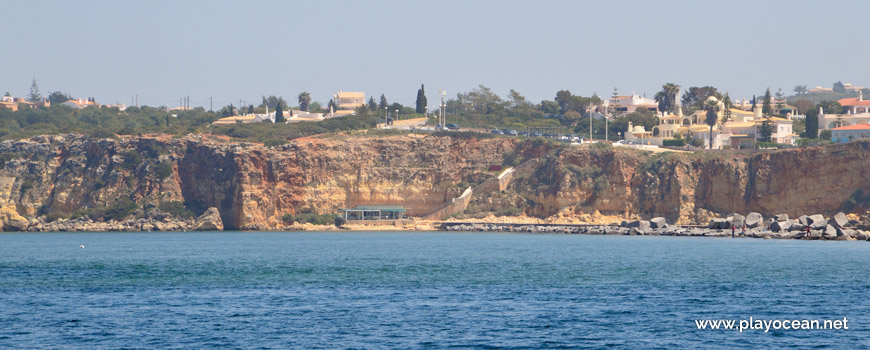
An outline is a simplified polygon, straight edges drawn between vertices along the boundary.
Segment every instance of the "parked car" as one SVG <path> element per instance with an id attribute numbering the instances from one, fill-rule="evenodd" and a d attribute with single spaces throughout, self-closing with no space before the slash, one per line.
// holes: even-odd
<path id="1" fill-rule="evenodd" d="M 451 123 L 449 123 L 444 126 L 449 130 L 458 130 L 460 129 L 458 125 Z"/>
<path id="2" fill-rule="evenodd" d="M 503 134 L 513 136 L 517 136 L 519 135 L 517 131 L 515 130 L 509 129 L 507 129 L 502 131 L 505 133 Z"/>
<path id="3" fill-rule="evenodd" d="M 492 129 L 491 133 L 494 134 L 500 135 L 504 135 L 503 131 L 496 129 Z"/>

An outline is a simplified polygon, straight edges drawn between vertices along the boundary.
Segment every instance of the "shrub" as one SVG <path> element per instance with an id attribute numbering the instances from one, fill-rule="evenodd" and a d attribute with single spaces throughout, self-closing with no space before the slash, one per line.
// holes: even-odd
<path id="1" fill-rule="evenodd" d="M 334 220 L 334 224 L 336 227 L 340 227 L 344 225 L 346 221 L 345 220 L 344 218 L 340 216 L 336 216 Z"/>
<path id="2" fill-rule="evenodd" d="M 829 129 L 824 129 L 826 130 L 821 130 L 819 133 L 819 139 L 824 140 L 831 140 L 832 134 L 831 130 Z"/>
<path id="3" fill-rule="evenodd" d="M 668 146 L 678 147 L 685 146 L 686 144 L 684 139 L 678 138 L 680 139 L 666 139 L 662 141 L 663 146 L 667 147 Z"/>
<path id="4" fill-rule="evenodd" d="M 193 212 L 185 206 L 183 202 L 179 201 L 163 201 L 159 203 L 158 208 L 162 211 L 174 216 L 182 218 L 189 218 L 195 216 Z"/>
<path id="5" fill-rule="evenodd" d="M 324 225 L 335 224 L 337 218 L 340 218 L 335 214 L 325 214 L 303 213 L 297 215 L 289 214 L 283 214 L 282 219 L 285 223 L 290 224 L 295 222 L 300 223 L 309 223 L 317 225 Z"/>
<path id="6" fill-rule="evenodd" d="M 284 139 L 269 139 L 264 142 L 264 146 L 270 147 L 275 146 L 279 146 L 288 143 L 288 141 Z"/>
<path id="7" fill-rule="evenodd" d="M 129 215 L 135 210 L 138 209 L 138 204 L 128 198 L 121 198 L 114 203 L 106 209 L 102 217 L 107 220 L 120 220 Z"/>
<path id="8" fill-rule="evenodd" d="M 159 179 L 163 180 L 170 176 L 173 172 L 173 167 L 172 162 L 168 161 L 161 163 L 157 165 L 155 171 Z"/>
<path id="9" fill-rule="evenodd" d="M 0 169 L 4 169 L 6 162 L 7 162 L 14 159 L 19 158 L 19 155 L 15 153 L 7 152 L 3 152 L 5 153 L 0 153 Z"/>
<path id="10" fill-rule="evenodd" d="M 794 146 L 789 145 L 772 142 L 760 142 L 760 141 L 756 143 L 756 147 L 760 149 L 765 148 L 776 148 L 774 149 L 790 148 Z"/>
<path id="11" fill-rule="evenodd" d="M 700 139 L 692 139 L 690 143 L 693 147 L 700 147 L 704 146 L 704 141 Z"/>
<path id="12" fill-rule="evenodd" d="M 136 169 L 141 163 L 141 157 L 138 152 L 131 150 L 123 152 L 122 157 L 124 160 L 123 164 L 123 168 L 130 170 Z"/>
<path id="13" fill-rule="evenodd" d="M 95 138 L 99 138 L 103 139 L 106 138 L 117 138 L 115 134 L 107 130 L 103 129 L 97 129 L 97 130 L 91 133 L 89 137 Z"/>

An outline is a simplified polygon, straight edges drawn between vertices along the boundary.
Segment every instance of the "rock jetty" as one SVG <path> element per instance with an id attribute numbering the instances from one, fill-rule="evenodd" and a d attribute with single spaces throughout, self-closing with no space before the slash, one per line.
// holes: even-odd
<path id="1" fill-rule="evenodd" d="M 822 214 L 804 215 L 796 219 L 790 219 L 786 214 L 776 215 L 766 221 L 761 214 L 752 212 L 746 215 L 736 214 L 723 218 L 713 218 L 707 226 L 697 225 L 669 225 L 664 218 L 659 217 L 648 220 L 624 221 L 618 224 L 604 225 L 554 224 L 516 224 L 494 223 L 443 223 L 440 228 L 446 231 L 515 232 L 552 233 L 606 235 L 692 236 L 721 237 L 731 237 L 733 228 L 733 236 L 738 237 L 778 239 L 837 240 L 870 240 L 870 222 L 849 221 L 843 213 L 838 213 L 827 220 Z"/>

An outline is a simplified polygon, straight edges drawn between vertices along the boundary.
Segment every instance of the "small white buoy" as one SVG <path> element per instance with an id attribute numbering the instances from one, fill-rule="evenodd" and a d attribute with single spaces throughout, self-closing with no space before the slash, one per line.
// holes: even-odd
<path id="1" fill-rule="evenodd" d="M 86 247 L 84 245 L 80 245 L 80 248 L 84 249 Z"/>

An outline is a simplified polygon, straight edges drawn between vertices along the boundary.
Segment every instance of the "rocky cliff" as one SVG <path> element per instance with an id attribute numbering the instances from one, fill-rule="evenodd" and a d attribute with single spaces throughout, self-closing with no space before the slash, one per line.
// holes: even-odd
<path id="1" fill-rule="evenodd" d="M 181 203 L 197 216 L 210 207 L 216 208 L 226 229 L 273 229 L 285 226 L 284 214 L 331 213 L 340 208 L 364 204 L 403 204 L 413 217 L 428 214 L 465 190 L 499 174 L 489 166 L 516 164 L 535 159 L 518 168 L 506 190 L 477 195 L 466 210 L 471 214 L 490 213 L 544 217 L 571 212 L 578 214 L 598 212 L 625 217 L 665 216 L 673 223 L 705 222 L 711 215 L 755 211 L 768 214 L 833 213 L 851 198 L 861 201 L 861 193 L 870 193 L 867 170 L 870 163 L 870 144 L 861 142 L 844 145 L 744 154 L 714 153 L 651 155 L 633 150 L 567 148 L 539 142 L 524 142 L 509 138 L 482 139 L 408 135 L 369 137 L 362 135 L 329 135 L 299 139 L 281 146 L 267 147 L 202 136 L 176 139 L 164 136 L 94 139 L 73 135 L 55 135 L 0 143 L 0 216 L 7 230 L 34 229 L 65 218 L 102 215 L 103 220 L 129 220 L 150 217 L 166 203 Z"/>
<path id="2" fill-rule="evenodd" d="M 643 217 L 666 216 L 671 223 L 706 223 L 712 216 L 756 211 L 766 215 L 785 213 L 795 216 L 811 213 L 831 214 L 847 206 L 860 211 L 866 205 L 870 188 L 870 142 L 856 142 L 843 145 L 745 153 L 667 153 L 656 155 L 616 149 L 559 149 L 542 158 L 540 165 L 516 177 L 512 191 L 532 204 L 525 210 L 539 217 L 546 217 L 568 209 L 583 213 L 597 212 L 628 217 Z"/>
<path id="3" fill-rule="evenodd" d="M 514 148 L 514 141 L 507 139 L 462 139 L 446 137 L 398 136 L 375 137 L 353 136 L 296 139 L 293 143 L 270 148 L 201 137 L 178 139 L 166 137 L 123 137 L 119 139 L 92 139 L 71 135 L 41 136 L 29 140 L 0 142 L 0 153 L 6 159 L 0 172 L 0 208 L 5 208 L 5 216 L 19 215 L 35 223 L 85 214 L 90 210 L 111 211 L 118 199 L 128 198 L 139 206 L 132 216 L 143 216 L 147 210 L 169 202 L 181 202 L 198 214 L 210 207 L 217 207 L 225 227 L 235 229 L 271 229 L 283 226 L 282 216 L 286 214 L 311 213 L 330 213 L 340 208 L 364 204 L 403 204 L 410 215 L 417 216 L 430 212 L 463 190 L 466 182 L 486 178 L 489 165 L 502 163 L 504 154 Z"/>

